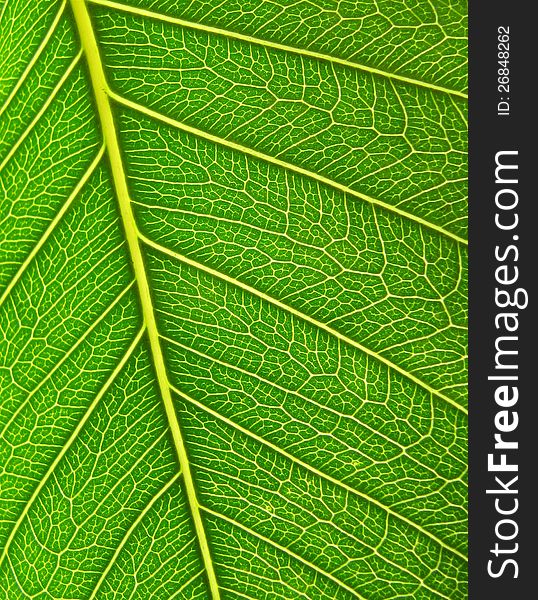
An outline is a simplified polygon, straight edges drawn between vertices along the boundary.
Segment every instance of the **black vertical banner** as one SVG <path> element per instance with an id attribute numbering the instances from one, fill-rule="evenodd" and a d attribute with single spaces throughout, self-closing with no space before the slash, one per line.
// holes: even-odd
<path id="1" fill-rule="evenodd" d="M 538 419 L 536 385 L 538 378 L 536 279 L 538 275 L 538 202 L 536 187 L 538 178 L 536 68 L 538 34 L 535 7 L 533 2 L 475 1 L 470 3 L 469 60 L 469 218 L 470 232 L 469 413 L 470 417 L 469 450 L 469 539 L 470 600 L 513 600 L 536 597 L 538 513 Z"/>

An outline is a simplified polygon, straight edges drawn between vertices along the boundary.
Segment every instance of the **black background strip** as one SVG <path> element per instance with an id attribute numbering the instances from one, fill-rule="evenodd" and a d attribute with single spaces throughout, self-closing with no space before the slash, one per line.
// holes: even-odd
<path id="1" fill-rule="evenodd" d="M 469 386 L 470 390 L 469 498 L 470 568 L 470 600 L 525 600 L 538 597 L 538 393 L 538 342 L 536 280 L 538 276 L 538 129 L 537 125 L 538 99 L 538 26 L 535 2 L 476 0 L 470 3 L 470 46 L 469 165 L 470 276 Z M 514 518 L 519 524 L 519 551 L 515 555 L 519 568 L 519 579 L 513 579 L 514 568 L 507 568 L 504 576 L 494 579 L 487 574 L 487 564 L 496 540 L 495 524 L 501 517 L 494 509 L 494 497 L 484 493 L 494 482 L 494 475 L 487 472 L 487 454 L 493 451 L 495 427 L 493 420 L 498 408 L 494 400 L 494 391 L 498 384 L 486 380 L 494 371 L 496 331 L 494 321 L 497 311 L 494 299 L 496 261 L 493 253 L 496 245 L 506 246 L 514 232 L 519 236 L 519 285 L 529 290 L 530 302 L 528 308 L 520 312 L 519 345 L 519 401 L 517 405 L 520 421 L 516 436 L 519 442 L 519 450 L 513 454 L 519 464 L 518 483 L 520 507 Z M 499 187 L 495 182 L 495 153 L 500 150 L 519 150 L 519 184 L 513 188 L 519 193 L 519 225 L 517 231 L 501 232 L 495 226 L 495 194 Z M 500 94 L 497 89 L 497 47 L 499 26 L 510 26 L 510 94 Z M 510 96 L 511 112 L 509 117 L 496 115 L 500 95 Z"/>

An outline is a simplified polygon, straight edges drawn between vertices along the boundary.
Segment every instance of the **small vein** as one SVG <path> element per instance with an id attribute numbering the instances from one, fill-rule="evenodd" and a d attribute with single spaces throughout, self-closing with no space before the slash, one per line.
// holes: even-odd
<path id="1" fill-rule="evenodd" d="M 222 586 L 223 591 L 227 592 L 232 595 L 229 597 L 233 597 L 238 598 L 242 600 L 258 600 L 249 595 L 237 591 L 232 589 L 225 586 Z M 304 593 L 300 595 L 304 598 Z"/>
<path id="2" fill-rule="evenodd" d="M 130 6 L 111 0 L 89 0 L 90 3 L 122 11 L 142 17 L 208 33 L 218 35 L 252 44 L 283 51 L 359 70 L 374 75 L 392 79 L 465 99 L 469 96 L 462 92 L 441 86 L 372 67 L 355 62 L 319 52 L 287 45 L 256 37 L 199 23 L 144 9 L 138 7 Z"/>
<path id="3" fill-rule="evenodd" d="M 339 579 L 298 554 L 270 539 L 254 531 L 242 524 L 221 513 L 213 510 L 205 506 L 200 506 L 203 511 L 219 519 L 223 520 L 271 546 L 286 554 L 332 581 L 342 588 L 361 600 L 367 600 L 362 596 L 355 590 Z"/>
<path id="4" fill-rule="evenodd" d="M 0 116 L 3 114 L 15 96 L 39 58 L 47 44 L 53 35 L 66 7 L 67 0 L 63 0 L 63 1 L 49 29 L 36 50 L 34 54 L 7 98 L 0 109 Z"/>
<path id="5" fill-rule="evenodd" d="M 150 511 L 157 501 L 161 498 L 180 477 L 181 473 L 177 472 L 151 499 L 130 526 L 123 536 L 110 560 L 101 575 L 88 600 L 93 600 L 96 596 L 101 586 L 112 568 L 125 545 L 130 537 L 140 524 L 149 511 Z"/>
<path id="6" fill-rule="evenodd" d="M 296 309 L 246 284 L 223 273 L 176 252 L 151 240 L 139 231 L 139 236 L 142 242 L 158 251 L 194 268 L 201 270 L 213 276 L 245 291 L 285 311 L 310 324 L 349 345 L 354 347 L 384 364 L 391 369 L 396 371 L 433 395 L 439 397 L 458 410 L 467 415 L 467 409 L 441 392 L 433 388 L 426 383 L 389 360 L 380 354 L 364 346 L 358 342 L 323 323 Z"/>
<path id="7" fill-rule="evenodd" d="M 83 174 L 67 200 L 62 206 L 45 231 L 42 236 L 22 264 L 4 291 L 0 299 L 0 308 L 30 264 L 48 239 L 84 186 L 93 173 L 104 154 L 105 148 L 104 143 L 94 159 Z"/>
<path id="8" fill-rule="evenodd" d="M 172 600 L 175 598 L 184 598 L 183 593 L 195 580 L 203 574 L 203 570 L 199 570 L 186 581 L 182 584 L 180 588 L 171 595 L 168 600 Z"/>
<path id="9" fill-rule="evenodd" d="M 2 553 L 0 557 L 0 566 L 7 555 L 12 542 L 18 530 L 28 514 L 30 509 L 43 488 L 59 464 L 82 430 L 97 406 L 129 359 L 143 336 L 146 326 L 142 326 L 129 347 L 118 364 L 94 398 L 80 421 L 42 478 L 24 507 L 18 519 L 15 523 L 8 537 Z"/>
<path id="10" fill-rule="evenodd" d="M 468 245 L 467 240 L 434 223 L 385 202 L 364 194 L 319 174 L 237 143 L 220 137 L 178 121 L 124 97 L 109 89 L 107 93 L 114 100 L 120 104 L 170 126 L 201 138 L 206 139 L 214 143 L 251 156 L 282 168 L 302 175 L 338 190 L 343 193 L 357 198 L 413 221 L 461 244 Z"/>
<path id="11" fill-rule="evenodd" d="M 258 381 L 281 391 L 285 394 L 299 398 L 315 407 L 333 414 L 340 419 L 350 420 L 372 433 L 386 442 L 399 448 L 402 455 L 406 455 L 408 459 L 431 473 L 436 477 L 440 475 L 431 467 L 414 457 L 407 455 L 408 448 L 398 442 L 397 436 L 393 439 L 364 422 L 352 415 L 340 412 L 328 405 L 318 402 L 298 391 L 289 389 L 284 386 L 279 385 L 276 381 L 272 381 L 240 367 L 236 364 L 231 364 L 227 362 L 208 355 L 195 348 L 183 344 L 165 335 L 161 335 L 162 339 L 166 342 L 176 347 L 180 348 L 198 356 L 208 361 L 245 375 Z M 369 455 L 363 454 L 359 448 L 352 448 L 365 457 Z M 351 448 L 343 439 L 338 438 L 346 447 Z"/>
<path id="12" fill-rule="evenodd" d="M 379 501 L 347 484 L 319 470 L 262 437 L 245 428 L 210 408 L 173 386 L 172 390 L 180 397 L 233 428 L 298 465 L 319 477 L 346 491 L 367 501 L 373 504 L 395 518 L 407 524 L 432 540 L 437 544 L 466 562 L 467 558 L 464 554 L 447 544 L 423 527 L 385 505 Z"/>
<path id="13" fill-rule="evenodd" d="M 82 55 L 82 50 L 79 51 L 62 76 L 55 87 L 51 92 L 46 101 L 27 127 L 10 149 L 10 150 L 0 165 L 0 173 L 6 165 L 11 159 L 19 147 L 36 125 L 49 107 L 62 87 L 77 65 Z"/>
<path id="14" fill-rule="evenodd" d="M 119 303 L 132 287 L 134 283 L 132 282 L 122 290 L 122 291 L 88 328 L 84 332 L 84 333 L 51 369 L 40 381 L 38 385 L 31 391 L 25 399 L 14 412 L 10 419 L 8 420 L 0 433 L 0 439 L 3 438 L 6 432 L 17 417 L 35 394 L 54 374 L 68 359 L 76 350 L 105 319 Z"/>

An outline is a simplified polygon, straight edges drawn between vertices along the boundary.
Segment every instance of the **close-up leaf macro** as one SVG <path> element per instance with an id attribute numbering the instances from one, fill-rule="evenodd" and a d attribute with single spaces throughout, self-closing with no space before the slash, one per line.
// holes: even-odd
<path id="1" fill-rule="evenodd" d="M 460 0 L 0 0 L 0 598 L 8 600 L 188 600 L 461 600 L 467 596 L 467 4 Z"/>

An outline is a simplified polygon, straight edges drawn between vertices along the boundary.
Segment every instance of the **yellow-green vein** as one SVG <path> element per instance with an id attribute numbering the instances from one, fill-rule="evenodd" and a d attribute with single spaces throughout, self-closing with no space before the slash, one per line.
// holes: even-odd
<path id="1" fill-rule="evenodd" d="M 33 56 L 5 101 L 0 109 L 0 116 L 2 115 L 15 96 L 39 58 L 47 44 L 53 35 L 63 13 L 64 13 L 67 0 L 63 0 L 63 1 L 49 29 L 39 45 Z"/>
<path id="2" fill-rule="evenodd" d="M 296 165 L 271 156 L 224 138 L 219 137 L 176 120 L 130 100 L 109 89 L 107 94 L 117 102 L 131 109 L 170 126 L 220 145 L 275 165 L 289 171 L 297 173 L 331 187 L 343 193 L 382 208 L 417 223 L 461 244 L 468 245 L 467 240 L 453 233 L 448 230 L 425 219 L 407 212 L 395 206 L 364 194 L 317 173 L 308 170 Z"/>
<path id="3" fill-rule="evenodd" d="M 42 378 L 38 384 L 28 395 L 25 399 L 14 412 L 2 429 L 0 433 L 0 439 L 2 439 L 9 428 L 39 389 L 51 378 L 76 350 L 105 319 L 120 302 L 133 286 L 134 282 L 131 282 L 111 303 L 90 326 L 86 328 L 83 335 L 77 340 L 47 374 Z"/>
<path id="4" fill-rule="evenodd" d="M 114 565 L 119 555 L 130 537 L 154 505 L 170 488 L 178 479 L 182 473 L 177 472 L 165 485 L 161 487 L 157 493 L 153 496 L 136 518 L 124 535 L 122 539 L 101 575 L 88 600 L 93 600 L 97 594 L 108 574 Z"/>
<path id="5" fill-rule="evenodd" d="M 8 153 L 0 165 L 0 171 L 2 171 L 6 165 L 11 159 L 19 147 L 38 122 L 49 107 L 60 90 L 77 65 L 82 55 L 82 50 L 77 53 L 77 54 L 68 67 L 57 84 L 48 97 L 46 101 L 18 139 L 13 145 Z"/>
<path id="6" fill-rule="evenodd" d="M 141 233 L 139 233 L 140 238 L 146 245 L 183 263 L 193 267 L 243 290 L 271 304 L 324 331 L 330 335 L 374 358 L 405 377 L 427 391 L 433 396 L 439 397 L 466 415 L 468 410 L 444 394 L 440 391 L 435 389 L 409 372 L 389 360 L 380 354 L 364 346 L 360 343 L 323 323 L 296 309 L 258 290 L 239 280 L 233 278 L 208 266 L 193 260 L 153 241 Z"/>
<path id="7" fill-rule="evenodd" d="M 420 525 L 414 522 L 372 497 L 361 492 L 350 485 L 331 476 L 305 462 L 262 437 L 245 428 L 203 404 L 172 385 L 172 390 L 180 397 L 195 406 L 248 437 L 256 441 L 260 444 L 270 449 L 313 474 L 327 481 L 353 495 L 362 498 L 375 505 L 394 518 L 404 522 L 424 535 L 446 550 L 456 555 L 467 563 L 467 557 L 458 550 L 450 546 Z"/>
<path id="8" fill-rule="evenodd" d="M 137 283 L 145 325 L 146 325 L 158 384 L 185 484 L 189 507 L 191 512 L 213 600 L 220 600 L 220 593 L 198 502 L 193 478 L 179 422 L 174 407 L 159 337 L 153 304 L 129 193 L 115 125 L 109 98 L 107 94 L 108 87 L 93 28 L 85 0 L 70 0 L 87 62 L 106 147 L 111 167 L 113 180 L 127 242 Z"/>
<path id="9" fill-rule="evenodd" d="M 111 0 L 88 0 L 94 4 L 104 6 L 146 18 L 203 32 L 262 46 L 336 64 L 350 68 L 357 69 L 378 76 L 384 77 L 458 97 L 466 99 L 467 94 L 441 86 L 375 68 L 337 57 L 306 49 L 299 48 L 244 34 L 178 18 L 137 7 L 127 5 Z"/>
<path id="10" fill-rule="evenodd" d="M 12 542 L 16 534 L 27 515 L 31 507 L 45 485 L 65 455 L 84 427 L 93 412 L 129 359 L 140 341 L 145 330 L 143 326 L 139 331 L 129 347 L 118 364 L 94 398 L 80 421 L 42 478 L 29 499 L 10 532 L 0 558 L 0 566 L 7 555 Z"/>
<path id="11" fill-rule="evenodd" d="M 230 518 L 207 507 L 201 506 L 202 510 L 216 518 L 221 519 L 227 522 L 231 525 L 239 528 L 252 536 L 277 549 L 317 572 L 328 579 L 360 600 L 367 600 L 355 590 L 336 577 L 287 548 L 237 522 Z"/>
<path id="12" fill-rule="evenodd" d="M 104 150 L 104 144 L 103 144 L 93 161 L 90 164 L 80 179 L 67 200 L 62 206 L 45 231 L 37 243 L 22 264 L 0 297 L 0 308 L 11 292 L 13 288 L 52 233 L 84 186 L 94 171 L 103 156 Z"/>

